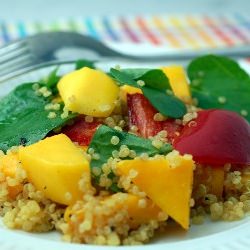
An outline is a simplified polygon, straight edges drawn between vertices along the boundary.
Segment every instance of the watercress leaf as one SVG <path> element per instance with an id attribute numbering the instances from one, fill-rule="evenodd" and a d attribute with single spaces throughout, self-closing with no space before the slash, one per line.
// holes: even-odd
<path id="1" fill-rule="evenodd" d="M 49 73 L 48 76 L 40 81 L 41 83 L 46 85 L 47 87 L 51 89 L 55 88 L 57 84 L 61 77 L 57 75 L 59 67 L 57 67 Z"/>
<path id="2" fill-rule="evenodd" d="M 244 117 L 250 122 L 250 107 L 249 103 L 250 89 L 250 77 L 238 64 L 238 63 L 228 58 L 214 55 L 208 55 L 193 60 L 188 67 L 188 75 L 191 81 L 191 89 L 193 97 L 197 98 L 199 106 L 204 109 L 215 108 L 225 109 L 237 112 L 241 114 L 244 110 L 247 115 Z"/>
<path id="3" fill-rule="evenodd" d="M 144 86 L 142 89 L 144 95 L 157 110 L 162 114 L 169 117 L 176 118 L 180 118 L 186 114 L 187 110 L 185 105 L 183 102 L 173 95 L 168 94 L 165 92 L 150 87 Z"/>
<path id="4" fill-rule="evenodd" d="M 134 74 L 129 72 L 133 72 L 133 69 L 122 71 L 117 70 L 112 68 L 110 71 L 110 75 L 123 86 L 125 84 L 142 89 L 144 95 L 157 110 L 164 115 L 175 118 L 180 118 L 187 112 L 186 107 L 184 103 L 176 97 L 172 95 L 167 94 L 166 90 L 170 88 L 168 79 L 162 70 L 152 69 L 154 70 L 148 70 L 145 74 L 145 68 L 144 70 L 144 74 L 140 76 L 140 79 L 133 80 L 135 75 L 139 75 L 136 69 Z M 139 86 L 136 81 L 141 80 L 145 82 L 145 86 Z"/>
<path id="5" fill-rule="evenodd" d="M 168 78 L 167 77 L 164 72 L 160 69 L 154 69 L 147 71 L 147 72 L 137 79 L 138 80 L 143 80 L 145 83 L 145 85 L 155 89 L 158 89 L 164 91 L 165 93 L 167 89 L 171 89 Z"/>
<path id="6" fill-rule="evenodd" d="M 160 69 L 134 69 L 130 68 L 128 69 L 122 69 L 120 72 L 124 73 L 131 78 L 136 81 L 140 80 L 144 81 L 146 86 L 150 86 L 150 87 L 165 91 L 168 89 L 171 89 L 168 78 L 167 77 L 164 72 Z M 139 87 L 138 85 L 137 83 L 137 87 Z"/>
<path id="7" fill-rule="evenodd" d="M 126 132 L 122 132 L 111 128 L 104 125 L 101 125 L 96 131 L 90 143 L 89 148 L 94 149 L 94 152 L 98 154 L 100 158 L 96 159 L 92 159 L 90 163 L 91 170 L 96 167 L 101 169 L 104 163 L 107 163 L 108 159 L 112 156 L 112 152 L 116 150 L 119 152 L 121 145 L 126 145 L 130 150 L 134 150 L 138 156 L 146 152 L 149 156 L 153 156 L 157 154 L 166 154 L 172 150 L 171 144 L 164 144 L 162 148 L 158 149 L 153 146 L 151 140 L 142 138 Z M 116 135 L 119 139 L 119 143 L 116 145 L 111 144 L 111 138 Z M 98 184 L 100 176 L 97 176 L 93 173 L 93 177 Z M 114 183 L 111 188 L 114 191 L 118 189 Z M 111 173 L 110 178 L 114 177 L 114 173 Z M 125 158 L 129 160 L 129 157 Z"/>
<path id="8" fill-rule="evenodd" d="M 119 85 L 130 85 L 134 87 L 137 87 L 138 89 L 139 86 L 131 75 L 125 72 L 123 72 L 119 70 L 112 68 L 111 67 L 109 74 L 112 77 L 117 81 Z"/>
<path id="9" fill-rule="evenodd" d="M 95 62 L 97 61 L 93 61 L 84 59 L 79 59 L 81 60 L 77 60 L 75 64 L 75 68 L 76 70 L 80 69 L 84 67 L 88 67 L 93 69 L 97 68 L 95 66 Z"/>
<path id="10" fill-rule="evenodd" d="M 124 68 L 126 69 L 121 69 L 121 72 L 126 73 L 124 74 L 130 75 L 135 81 L 135 79 L 139 79 L 141 77 L 146 73 L 151 70 L 153 69 L 143 68 Z"/>
<path id="11" fill-rule="evenodd" d="M 53 111 L 56 113 L 56 117 L 52 119 L 47 118 L 50 111 L 46 111 L 43 107 L 50 102 L 50 100 L 36 95 L 34 90 L 32 89 L 33 83 L 28 83 L 19 86 L 5 97 L 0 100 L 0 150 L 6 151 L 12 146 L 23 144 L 23 142 L 28 145 L 36 142 L 44 138 L 48 133 L 54 129 L 63 125 L 70 119 L 76 116 L 73 114 L 69 115 L 67 118 L 63 119 L 60 116 L 63 110 Z"/>
<path id="12" fill-rule="evenodd" d="M 38 98 L 38 96 L 34 94 L 34 90 L 29 86 L 32 84 L 33 86 L 33 83 L 26 83 L 17 87 L 17 88 L 4 97 L 0 99 L 0 121 L 3 121 L 10 118 L 13 114 L 17 114 L 21 112 L 23 109 L 29 106 L 32 106 L 33 103 L 39 103 L 39 106 L 44 103 L 44 98 Z M 26 97 L 28 96 L 29 98 Z"/>

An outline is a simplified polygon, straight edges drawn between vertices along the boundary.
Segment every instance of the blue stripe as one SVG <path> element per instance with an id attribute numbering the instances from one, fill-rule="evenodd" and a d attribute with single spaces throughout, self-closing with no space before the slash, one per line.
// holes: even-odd
<path id="1" fill-rule="evenodd" d="M 120 40 L 116 33 L 115 33 L 113 28 L 112 27 L 108 18 L 107 17 L 103 17 L 103 24 L 108 34 L 112 39 L 113 40 L 118 41 Z"/>
<path id="2" fill-rule="evenodd" d="M 8 42 L 11 40 L 7 30 L 7 27 L 5 23 L 3 22 L 1 22 L 0 25 L 0 30 L 2 34 L 3 41 L 7 43 Z"/>
<path id="3" fill-rule="evenodd" d="M 23 22 L 18 22 L 17 27 L 18 27 L 18 31 L 20 38 L 24 38 L 23 37 L 27 36 L 27 34 L 25 26 Z"/>
<path id="4" fill-rule="evenodd" d="M 237 13 L 234 15 L 236 19 L 240 22 L 240 24 L 244 26 L 248 29 L 250 30 L 250 20 L 247 19 L 242 15 L 238 13 Z"/>
<path id="5" fill-rule="evenodd" d="M 85 20 L 84 18 L 85 24 L 86 24 L 89 35 L 90 35 L 95 38 L 97 39 L 101 38 L 100 37 L 96 30 L 94 26 L 91 18 L 86 18 Z"/>

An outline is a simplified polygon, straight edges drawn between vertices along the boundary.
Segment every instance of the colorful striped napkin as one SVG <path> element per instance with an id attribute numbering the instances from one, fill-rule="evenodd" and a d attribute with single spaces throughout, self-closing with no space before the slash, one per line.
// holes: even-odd
<path id="1" fill-rule="evenodd" d="M 166 46 L 170 48 L 185 49 L 191 49 L 238 46 L 246 45 L 250 45 L 250 16 L 246 16 L 239 14 L 233 14 L 229 15 L 160 15 L 128 16 L 124 17 L 120 16 L 93 17 L 64 19 L 48 22 L 10 22 L 6 23 L 0 21 L 0 45 L 15 39 L 43 31 L 72 30 L 86 34 L 106 42 L 125 43 L 147 43 L 156 46 Z"/>

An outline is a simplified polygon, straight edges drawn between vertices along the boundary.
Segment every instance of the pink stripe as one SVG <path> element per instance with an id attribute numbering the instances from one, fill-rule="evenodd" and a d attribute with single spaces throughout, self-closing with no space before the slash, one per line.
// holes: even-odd
<path id="1" fill-rule="evenodd" d="M 246 43 L 250 42 L 249 41 L 249 39 L 235 26 L 230 23 L 225 17 L 221 17 L 222 22 L 225 24 L 228 29 L 242 41 Z"/>
<path id="2" fill-rule="evenodd" d="M 135 34 L 130 28 L 127 22 L 124 18 L 120 18 L 120 22 L 124 31 L 126 34 L 133 42 L 138 43 L 141 41 L 139 39 Z"/>
<path id="3" fill-rule="evenodd" d="M 234 42 L 222 31 L 216 26 L 211 18 L 207 16 L 204 16 L 204 20 L 206 25 L 208 25 L 209 28 L 222 40 L 228 45 L 230 46 L 234 45 Z"/>
<path id="4" fill-rule="evenodd" d="M 162 43 L 157 39 L 157 38 L 151 31 L 148 27 L 143 19 L 144 18 L 138 17 L 137 16 L 137 21 L 138 25 L 141 30 L 145 35 L 153 44 L 158 45 Z"/>

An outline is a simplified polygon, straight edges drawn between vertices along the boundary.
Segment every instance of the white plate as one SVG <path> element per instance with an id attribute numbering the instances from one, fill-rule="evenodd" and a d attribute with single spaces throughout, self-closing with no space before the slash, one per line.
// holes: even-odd
<path id="1" fill-rule="evenodd" d="M 168 229 L 165 233 L 154 238 L 151 242 L 146 245 L 140 246 L 125 246 L 119 247 L 119 249 L 126 250 L 137 250 L 146 249 L 150 250 L 157 249 L 162 249 L 180 250 L 178 249 L 193 250 L 199 249 L 208 250 L 217 250 L 250 249 L 250 217 L 246 217 L 245 219 L 235 222 L 212 222 L 208 220 L 202 225 L 197 226 L 192 225 L 189 231 L 186 232 L 176 225 L 170 224 Z M 42 233 L 38 234 L 28 233 L 16 230 L 10 230 L 4 227 L 0 219 L 0 250 L 45 250 L 49 249 L 54 250 L 80 250 L 84 249 L 89 250 L 106 249 L 110 249 L 111 247 L 74 244 L 65 243 L 60 240 L 60 236 L 58 232 Z M 36 81 L 48 74 L 55 66 L 50 66 L 28 72 L 12 79 L 7 82 L 0 84 L 0 96 L 4 96 L 14 87 L 21 83 L 26 82 Z M 60 68 L 61 73 L 67 72 L 73 69 L 73 65 L 62 65 Z"/>

